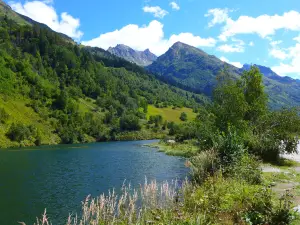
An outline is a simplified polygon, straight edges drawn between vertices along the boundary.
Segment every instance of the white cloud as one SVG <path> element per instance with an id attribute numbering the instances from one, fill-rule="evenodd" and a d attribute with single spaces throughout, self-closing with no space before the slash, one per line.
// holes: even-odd
<path id="1" fill-rule="evenodd" d="M 153 17 L 159 18 L 163 18 L 169 13 L 166 10 L 162 9 L 158 6 L 154 6 L 150 7 L 151 6 L 145 6 L 143 9 L 144 12 L 153 14 L 155 16 Z"/>
<path id="2" fill-rule="evenodd" d="M 244 66 L 239 62 L 231 62 L 226 58 L 223 56 L 219 59 L 222 61 L 232 65 L 238 68 L 242 68 Z"/>
<path id="3" fill-rule="evenodd" d="M 276 48 L 272 49 L 271 49 L 269 53 L 269 54 L 275 58 L 283 60 L 287 58 L 288 56 L 285 52 L 279 49 L 274 49 Z"/>
<path id="4" fill-rule="evenodd" d="M 282 49 L 282 52 L 283 50 L 286 57 L 286 59 L 287 59 L 291 60 L 287 63 L 285 63 L 281 62 L 279 65 L 272 67 L 272 71 L 273 70 L 280 75 L 285 76 L 293 74 L 298 74 L 299 79 L 300 77 L 300 43 L 295 44 L 297 45 L 291 47 L 287 49 Z"/>
<path id="5" fill-rule="evenodd" d="M 38 22 L 45 24 L 55 31 L 63 33 L 73 38 L 78 39 L 82 38 L 83 32 L 79 31 L 80 24 L 80 20 L 71 16 L 67 12 L 63 12 L 59 17 L 55 9 L 52 5 L 53 1 L 51 0 L 47 0 L 43 1 L 27 1 L 23 4 L 19 2 L 11 2 L 9 3 L 13 10 L 21 14 L 29 17 Z"/>
<path id="6" fill-rule="evenodd" d="M 231 53 L 235 52 L 239 53 L 244 52 L 245 48 L 244 47 L 245 44 L 244 41 L 238 39 L 232 38 L 233 44 L 225 44 L 218 47 L 217 50 L 222 52 Z"/>
<path id="7" fill-rule="evenodd" d="M 271 41 L 270 44 L 272 47 L 275 47 L 282 43 L 282 40 L 278 40 L 276 41 Z"/>
<path id="8" fill-rule="evenodd" d="M 206 46 L 211 47 L 215 46 L 216 40 L 212 38 L 203 38 L 199 36 L 196 36 L 190 33 L 181 33 L 177 35 L 175 34 L 168 39 L 164 37 L 163 24 L 158 21 L 154 20 L 147 25 L 140 27 L 138 25 L 132 24 L 128 25 L 118 30 L 113 31 L 108 33 L 102 34 L 98 37 L 89 41 L 82 42 L 82 44 L 90 46 L 99 47 L 106 49 L 112 46 L 116 46 L 118 44 L 123 44 L 129 46 L 134 49 L 139 50 L 144 50 L 148 48 L 157 55 L 160 55 L 164 53 L 175 43 L 179 41 L 195 47 L 202 47 Z"/>
<path id="9" fill-rule="evenodd" d="M 209 17 L 212 16 L 213 18 L 209 23 L 209 27 L 212 27 L 217 24 L 221 24 L 227 21 L 229 18 L 228 13 L 232 10 L 230 10 L 226 8 L 224 9 L 217 8 L 213 9 L 210 9 L 206 15 L 205 13 L 205 17 Z"/>
<path id="10" fill-rule="evenodd" d="M 216 49 L 219 51 L 228 53 L 239 52 L 237 53 L 244 52 L 244 49 L 242 47 L 238 46 L 231 45 L 227 44 L 225 44 L 220 46 Z"/>
<path id="11" fill-rule="evenodd" d="M 285 50 L 279 47 L 279 45 L 283 42 L 280 40 L 276 40 L 278 41 L 272 41 L 270 42 L 271 48 L 269 51 L 269 54 L 275 58 L 279 59 L 284 60 L 289 57 Z"/>
<path id="12" fill-rule="evenodd" d="M 298 41 L 296 42 L 300 42 L 300 35 L 296 37 L 292 40 Z"/>
<path id="13" fill-rule="evenodd" d="M 228 38 L 234 36 L 238 34 L 250 34 L 257 33 L 260 37 L 265 38 L 270 35 L 274 35 L 276 31 L 280 29 L 284 29 L 294 31 L 300 31 L 300 13 L 296 11 L 292 11 L 286 12 L 281 15 L 276 14 L 274 15 L 261 15 L 257 17 L 244 16 L 240 16 L 237 20 L 234 20 L 228 16 L 228 9 L 210 9 L 206 15 L 207 16 L 211 16 L 213 17 L 209 25 L 210 26 L 214 25 L 218 23 L 223 23 L 226 25 L 222 28 L 222 32 L 219 37 L 223 41 L 227 41 Z"/>
<path id="14" fill-rule="evenodd" d="M 253 41 L 251 41 L 250 43 L 249 41 L 249 46 L 251 46 L 251 47 L 255 45 Z"/>
<path id="15" fill-rule="evenodd" d="M 180 6 L 175 2 L 171 2 L 170 5 L 172 8 L 172 9 L 177 11 L 180 10 Z"/>

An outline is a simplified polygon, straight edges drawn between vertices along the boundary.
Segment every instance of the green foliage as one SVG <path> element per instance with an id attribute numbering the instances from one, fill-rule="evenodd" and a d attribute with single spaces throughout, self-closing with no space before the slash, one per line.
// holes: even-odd
<path id="1" fill-rule="evenodd" d="M 73 143 L 91 141 L 113 140 L 123 132 L 140 130 L 144 125 L 145 115 L 148 111 L 148 105 L 156 103 L 163 106 L 178 105 L 193 108 L 206 100 L 203 96 L 190 93 L 163 83 L 148 74 L 140 67 L 114 56 L 107 52 L 98 48 L 90 48 L 80 47 L 64 35 L 56 33 L 46 27 L 33 22 L 25 25 L 17 22 L 11 17 L 0 21 L 0 97 L 5 99 L 8 95 L 12 99 L 23 99 L 27 106 L 32 108 L 40 119 L 37 123 L 44 127 L 41 138 L 35 142 L 39 144 L 45 140 L 51 140 L 58 135 L 61 143 Z M 24 122 L 16 119 L 15 114 L 7 110 L 7 114 L 14 114 L 8 119 L 12 122 Z M 157 128 L 163 124 L 160 119 L 155 122 Z M 7 119 L 1 110 L 1 114 L 2 122 Z M 90 99 L 89 104 L 83 99 Z M 34 145 L 34 140 L 29 143 Z M 9 129 L 6 125 L 3 129 Z M 85 113 L 90 113 L 88 117 Z M 157 132 L 161 132 L 158 128 Z"/>
<path id="2" fill-rule="evenodd" d="M 173 85 L 195 93 L 199 93 L 204 94 L 209 97 L 213 97 L 213 91 L 218 85 L 216 78 L 218 75 L 220 70 L 227 68 L 228 73 L 230 73 L 232 80 L 239 79 L 244 75 L 242 70 L 222 61 L 216 57 L 208 54 L 197 48 L 181 43 L 176 43 L 163 55 L 158 58 L 154 63 L 147 67 L 149 71 L 155 74 L 157 78 Z M 279 109 L 283 107 L 299 106 L 300 100 L 300 83 L 295 80 L 285 77 L 281 77 L 276 74 L 269 74 L 264 71 L 261 71 L 266 75 L 262 77 L 265 91 L 269 97 L 268 105 L 273 109 Z M 258 88 L 257 83 L 250 81 L 251 85 L 247 99 L 251 101 L 254 99 L 260 111 L 260 101 L 263 102 L 263 99 L 255 99 L 257 96 L 250 94 L 251 90 Z M 251 69 L 254 74 L 256 70 Z M 258 92 L 258 97 L 262 92 Z M 255 112 L 255 108 L 250 109 Z"/>
<path id="3" fill-rule="evenodd" d="M 223 133 L 217 137 L 214 143 L 214 149 L 216 149 L 221 164 L 224 168 L 226 170 L 229 166 L 233 165 L 239 161 L 240 161 L 245 152 L 245 147 L 244 149 L 243 141 L 240 136 L 238 136 L 237 132 L 231 128 L 229 128 L 229 132 L 227 133 Z"/>
<path id="4" fill-rule="evenodd" d="M 3 124 L 5 124 L 7 121 L 9 117 L 9 115 L 4 108 L 0 108 L 0 122 Z"/>
<path id="5" fill-rule="evenodd" d="M 188 117 L 186 113 L 184 112 L 182 112 L 180 116 L 180 120 L 183 121 L 187 121 Z"/>
<path id="6" fill-rule="evenodd" d="M 141 129 L 141 125 L 139 123 L 139 118 L 133 114 L 124 114 L 120 119 L 120 126 L 121 130 L 130 131 L 134 131 L 139 130 Z"/>
<path id="7" fill-rule="evenodd" d="M 235 179 L 246 182 L 249 184 L 253 185 L 257 185 L 262 183 L 262 177 L 260 160 L 246 152 L 242 156 L 239 161 L 237 161 L 229 167 L 226 170 L 227 175 L 234 178 Z"/>
<path id="8" fill-rule="evenodd" d="M 242 77 L 243 92 L 244 92 L 245 99 L 247 103 L 248 107 L 247 111 L 245 115 L 245 120 L 250 121 L 254 124 L 260 117 L 266 113 L 267 109 L 267 99 L 266 95 L 264 91 L 263 79 L 263 75 L 262 75 L 257 67 L 252 66 L 249 71 L 245 71 Z"/>
<path id="9" fill-rule="evenodd" d="M 222 131 L 226 131 L 228 124 L 230 124 L 235 127 L 241 132 L 244 132 L 247 126 L 254 124 L 257 120 L 265 114 L 267 110 L 267 99 L 264 91 L 264 87 L 262 83 L 262 75 L 256 67 L 251 67 L 250 71 L 245 71 L 243 75 L 240 80 L 232 80 L 230 75 L 226 69 L 219 74 L 219 83 L 217 87 L 214 91 L 214 104 L 212 110 L 216 117 L 217 127 Z"/>
<path id="10" fill-rule="evenodd" d="M 290 194 L 286 195 L 279 201 L 270 189 L 261 185 L 250 185 L 247 183 L 237 179 L 225 179 L 219 172 L 213 176 L 208 178 L 202 185 L 194 189 L 187 189 L 186 191 L 191 193 L 185 196 L 185 207 L 191 214 L 206 215 L 206 219 L 204 224 L 291 224 L 296 218 L 294 213 L 291 208 L 292 204 Z"/>
<path id="11" fill-rule="evenodd" d="M 35 138 L 37 135 L 37 130 L 34 126 L 30 125 L 28 126 L 23 124 L 17 123 L 18 124 L 13 123 L 8 131 L 6 135 L 13 141 L 19 142 L 27 140 L 31 138 Z"/>
<path id="12" fill-rule="evenodd" d="M 299 126 L 300 124 L 299 109 L 294 108 L 292 109 L 283 109 L 279 111 L 271 112 L 260 118 L 255 127 L 254 132 L 246 136 L 245 140 L 251 152 L 262 157 L 263 159 L 271 161 L 279 161 L 279 155 L 285 153 L 293 153 L 297 152 L 298 137 L 300 130 Z"/>
<path id="13" fill-rule="evenodd" d="M 167 127 L 169 130 L 169 135 L 171 135 L 171 136 L 176 134 L 179 130 L 179 125 L 178 125 L 173 122 L 169 122 L 167 125 Z"/>
<path id="14" fill-rule="evenodd" d="M 217 154 L 214 150 L 209 150 L 211 151 L 205 151 L 201 152 L 195 156 L 190 158 L 188 164 L 191 169 L 191 174 L 192 178 L 196 183 L 200 184 L 206 180 L 206 178 L 212 175 L 217 171 L 219 166 L 219 162 Z"/>
<path id="15" fill-rule="evenodd" d="M 262 82 L 262 76 L 256 67 L 252 67 L 249 71 L 245 72 L 241 79 L 231 79 L 232 76 L 226 68 L 220 72 L 218 79 L 218 85 L 214 92 L 214 101 L 205 108 L 199 108 L 198 113 L 197 120 L 189 125 L 190 130 L 183 125 L 171 130 L 170 134 L 175 135 L 178 141 L 197 138 L 199 141 L 200 149 L 205 150 L 213 148 L 220 154 L 222 164 L 226 166 L 238 161 L 243 154 L 244 149 L 248 149 L 249 152 L 265 160 L 270 160 L 275 161 L 279 159 L 279 155 L 285 153 L 293 153 L 297 151 L 298 136 L 300 132 L 300 114 L 298 108 L 286 109 L 275 111 L 269 111 L 267 108 L 267 99 Z"/>
<path id="16" fill-rule="evenodd" d="M 156 128 L 157 127 L 163 123 L 163 119 L 161 115 L 157 115 L 153 116 L 150 116 L 149 118 L 149 122 L 147 123 L 151 124 L 155 124 Z"/>

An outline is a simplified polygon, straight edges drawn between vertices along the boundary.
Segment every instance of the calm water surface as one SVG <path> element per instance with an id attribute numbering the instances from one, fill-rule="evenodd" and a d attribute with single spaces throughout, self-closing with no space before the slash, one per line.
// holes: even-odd
<path id="1" fill-rule="evenodd" d="M 159 152 L 153 148 L 142 147 L 143 144 L 147 144 L 154 141 L 139 141 L 135 142 L 125 142 L 99 143 L 78 145 L 56 146 L 51 146 L 35 148 L 0 150 L 0 225 L 13 225 L 18 224 L 18 221 L 24 221 L 29 225 L 33 224 L 35 217 L 42 214 L 44 208 L 47 208 L 47 212 L 54 225 L 63 224 L 70 213 L 74 213 L 80 209 L 81 202 L 86 196 L 90 194 L 94 197 L 113 188 L 120 188 L 125 180 L 135 186 L 144 182 L 146 176 L 148 180 L 155 179 L 160 182 L 165 180 L 182 179 L 187 175 L 188 171 L 184 166 L 184 159 L 176 157 L 171 157 Z"/>

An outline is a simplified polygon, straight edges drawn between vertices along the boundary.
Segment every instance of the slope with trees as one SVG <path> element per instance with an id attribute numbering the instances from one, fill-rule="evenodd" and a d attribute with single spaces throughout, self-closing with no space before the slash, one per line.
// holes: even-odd
<path id="1" fill-rule="evenodd" d="M 114 140 L 122 138 L 122 133 L 126 133 L 146 129 L 146 115 L 148 104 L 157 104 L 162 103 L 167 106 L 188 107 L 194 107 L 206 101 L 205 97 L 175 88 L 161 82 L 146 73 L 142 68 L 119 58 L 111 57 L 110 53 L 96 49 L 86 48 L 75 44 L 60 34 L 54 32 L 48 28 L 37 24 L 23 25 L 5 15 L 0 23 L 0 72 L 1 76 L 0 93 L 3 109 L 9 116 L 5 124 L 1 127 L 0 138 L 3 147 L 15 145 L 26 145 L 58 143 L 75 143 L 80 142 Z M 150 130 L 137 138 L 152 138 L 158 135 Z M 29 114 L 23 115 L 24 111 Z"/>
<path id="2" fill-rule="evenodd" d="M 213 95 L 213 91 L 217 84 L 216 78 L 220 70 L 226 68 L 232 74 L 232 78 L 236 79 L 242 76 L 244 70 L 249 69 L 249 66 L 246 66 L 242 69 L 237 68 L 227 63 L 222 61 L 213 55 L 209 55 L 200 49 L 178 42 L 173 45 L 165 54 L 161 56 L 152 64 L 145 68 L 149 71 L 154 74 L 157 78 L 175 86 L 197 93 L 204 94 L 210 97 Z M 300 106 L 300 83 L 290 78 L 283 78 L 274 75 L 274 72 L 272 73 L 267 72 L 263 78 L 266 92 L 269 97 L 269 106 L 274 109 L 278 109 L 284 106 Z M 265 71 L 266 67 L 260 67 L 264 73 Z"/>

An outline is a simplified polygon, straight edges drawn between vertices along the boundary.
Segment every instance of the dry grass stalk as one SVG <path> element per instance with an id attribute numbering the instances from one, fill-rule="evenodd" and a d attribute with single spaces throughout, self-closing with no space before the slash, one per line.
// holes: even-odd
<path id="1" fill-rule="evenodd" d="M 130 184 L 128 185 L 123 184 L 120 196 L 114 191 L 116 190 L 109 191 L 107 195 L 103 194 L 96 198 L 92 198 L 89 195 L 82 203 L 82 211 L 80 219 L 77 215 L 70 215 L 67 219 L 66 225 L 84 225 L 113 224 L 146 224 L 150 217 L 160 221 L 160 216 L 155 215 L 157 211 L 161 212 L 167 210 L 172 211 L 177 203 L 179 198 L 178 190 L 179 188 L 177 180 L 170 183 L 166 182 L 159 184 L 154 180 L 149 183 L 146 178 L 144 185 L 140 185 L 140 188 L 136 189 L 132 189 Z M 37 223 L 33 225 L 52 225 L 48 220 L 45 209 L 41 219 L 37 219 Z"/>

